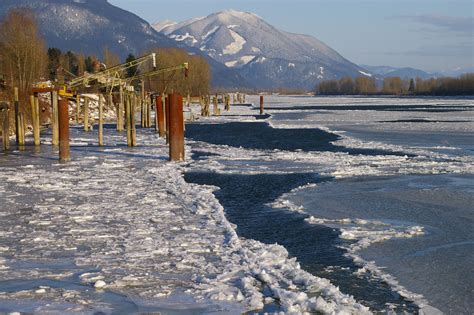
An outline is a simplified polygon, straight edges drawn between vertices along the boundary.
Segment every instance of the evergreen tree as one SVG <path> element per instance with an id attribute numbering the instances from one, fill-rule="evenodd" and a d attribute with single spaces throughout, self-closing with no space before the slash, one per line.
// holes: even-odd
<path id="1" fill-rule="evenodd" d="M 413 94 L 415 91 L 415 83 L 413 78 L 411 78 L 410 81 L 408 91 L 409 94 Z"/>
<path id="2" fill-rule="evenodd" d="M 85 60 L 85 71 L 88 71 L 86 72 L 92 73 L 93 71 L 93 63 L 94 61 L 92 57 L 91 56 L 87 56 Z"/>
<path id="3" fill-rule="evenodd" d="M 127 71 L 127 77 L 131 77 L 136 75 L 139 74 L 139 71 L 137 66 L 133 66 L 135 67 L 128 68 Z M 127 63 L 135 60 L 136 58 L 133 54 L 129 54 L 126 59 L 126 61 Z"/>
<path id="4" fill-rule="evenodd" d="M 53 81 L 55 80 L 57 75 L 57 71 L 60 66 L 62 53 L 60 49 L 56 48 L 49 48 L 47 52 L 48 56 L 48 73 L 49 79 Z"/>

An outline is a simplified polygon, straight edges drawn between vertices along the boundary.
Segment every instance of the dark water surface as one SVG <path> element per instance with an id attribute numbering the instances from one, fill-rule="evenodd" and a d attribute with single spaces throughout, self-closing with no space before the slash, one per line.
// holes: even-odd
<path id="1" fill-rule="evenodd" d="M 417 312 L 418 307 L 391 289 L 389 285 L 368 275 L 358 276 L 353 273 L 360 268 L 351 259 L 344 255 L 345 251 L 340 248 L 346 241 L 339 238 L 340 231 L 325 226 L 308 224 L 305 220 L 308 215 L 281 209 L 276 209 L 267 205 L 283 194 L 302 185 L 330 180 L 313 173 L 298 173 L 274 174 L 270 173 L 253 175 L 237 174 L 222 174 L 210 172 L 189 172 L 184 175 L 187 182 L 217 186 L 221 188 L 214 193 L 225 210 L 227 219 L 236 225 L 239 236 L 260 241 L 267 244 L 277 243 L 285 247 L 291 256 L 297 258 L 303 269 L 317 276 L 327 278 L 343 292 L 353 295 L 360 302 L 376 311 L 386 311 L 388 303 L 393 306 L 397 312 Z M 359 154 L 363 151 L 367 154 L 387 153 L 379 150 L 358 150 L 335 146 L 329 143 L 337 139 L 336 135 L 317 129 L 272 129 L 267 123 L 228 123 L 215 125 L 195 124 L 187 125 L 187 137 L 196 140 L 245 148 L 317 151 L 337 151 Z M 207 157 L 201 151 L 196 155 L 200 160 Z"/>

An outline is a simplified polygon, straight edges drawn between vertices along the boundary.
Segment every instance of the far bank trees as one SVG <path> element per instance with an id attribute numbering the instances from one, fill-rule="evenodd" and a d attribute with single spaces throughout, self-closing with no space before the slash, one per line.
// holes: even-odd
<path id="1" fill-rule="evenodd" d="M 382 86 L 378 88 L 374 79 L 365 76 L 353 79 L 350 77 L 345 77 L 339 80 L 329 80 L 321 82 L 316 88 L 316 93 L 322 95 L 394 95 L 398 96 L 409 95 L 418 95 L 459 96 L 474 95 L 474 73 L 469 73 L 456 78 L 433 78 L 424 80 L 420 78 L 404 80 L 399 77 L 390 77 L 384 78 Z"/>

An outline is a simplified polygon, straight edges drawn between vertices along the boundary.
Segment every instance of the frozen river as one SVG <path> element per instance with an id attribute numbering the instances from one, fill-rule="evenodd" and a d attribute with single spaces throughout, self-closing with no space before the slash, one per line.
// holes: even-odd
<path id="1" fill-rule="evenodd" d="M 138 129 L 138 147 L 130 149 L 125 146 L 125 138 L 110 125 L 105 129 L 106 148 L 97 148 L 97 131 L 84 134 L 79 126 L 72 128 L 72 161 L 67 164 L 57 163 L 57 153 L 50 145 L 50 134 L 43 133 L 41 150 L 14 151 L 0 157 L 0 311 L 95 314 L 160 312 L 165 314 L 228 313 L 239 314 L 246 311 L 302 313 L 306 311 L 324 313 L 415 312 L 468 314 L 474 309 L 472 267 L 474 244 L 473 228 L 474 156 L 474 105 L 472 99 L 405 98 L 328 98 L 272 96 L 265 98 L 267 116 L 259 117 L 257 107 L 236 106 L 219 117 L 202 118 L 197 122 L 186 126 L 186 163 L 167 163 L 167 145 L 152 129 Z M 248 99 L 258 105 L 258 97 Z"/>
<path id="2" fill-rule="evenodd" d="M 426 311 L 436 313 L 436 309 L 446 313 L 469 314 L 473 308 L 474 280 L 471 273 L 474 250 L 474 180 L 473 169 L 474 147 L 474 106 L 472 100 L 432 99 L 357 98 L 267 97 L 265 101 L 271 117 L 267 121 L 275 130 L 264 123 L 236 122 L 215 125 L 210 128 L 192 125 L 188 132 L 189 138 L 225 147 L 220 150 L 212 148 L 213 155 L 200 158 L 220 163 L 209 174 L 191 173 L 186 178 L 191 181 L 221 187 L 216 195 L 225 208 L 229 220 L 237 225 L 237 233 L 269 243 L 276 242 L 283 245 L 302 263 L 302 267 L 330 280 L 359 301 L 375 310 L 393 309 L 413 312 L 408 301 L 414 301 Z M 336 237 L 328 230 L 312 230 L 298 219 L 316 226 L 326 226 L 342 233 Z M 400 298 L 387 291 L 384 282 L 405 298 Z M 286 209 L 286 215 L 276 209 Z M 351 265 L 344 257 L 356 263 Z M 284 190 L 294 190 L 284 195 Z"/>

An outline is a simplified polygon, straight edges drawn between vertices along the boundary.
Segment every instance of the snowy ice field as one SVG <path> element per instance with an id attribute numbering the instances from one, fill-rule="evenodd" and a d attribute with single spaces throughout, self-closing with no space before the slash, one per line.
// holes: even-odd
<path id="1" fill-rule="evenodd" d="M 219 176 L 313 174 L 331 180 L 301 185 L 269 201 L 267 207 L 287 213 L 303 213 L 308 225 L 327 226 L 340 232 L 340 247 L 358 267 L 349 278 L 377 279 L 386 283 L 408 301 L 412 301 L 425 312 L 468 313 L 472 310 L 473 282 L 471 271 L 473 248 L 473 134 L 474 108 L 472 99 L 317 98 L 316 98 L 271 96 L 265 99 L 270 118 L 256 121 L 256 109 L 244 106 L 234 106 L 230 113 L 199 121 L 205 124 L 214 124 L 218 134 L 223 123 L 236 123 L 237 132 L 245 124 L 255 124 L 260 134 L 242 133 L 210 135 L 208 141 L 193 135 L 193 126 L 188 127 L 190 137 L 186 143 L 187 162 L 167 163 L 167 146 L 151 129 L 138 131 L 138 148 L 127 149 L 124 136 L 116 133 L 112 126 L 105 130 L 105 148 L 96 147 L 96 132 L 85 134 L 78 127 L 72 130 L 72 163 L 57 164 L 57 154 L 48 144 L 39 151 L 13 152 L 0 158 L 0 312 L 18 311 L 22 312 L 131 313 L 145 312 L 180 313 L 237 313 L 255 310 L 288 312 L 361 313 L 370 311 L 363 294 L 361 300 L 355 300 L 351 285 L 337 287 L 323 276 L 333 277 L 344 268 L 340 266 L 327 267 L 319 276 L 301 268 L 297 257 L 292 258 L 285 247 L 243 237 L 218 198 L 219 186 L 193 184 L 184 180 L 183 174 L 189 172 L 210 172 Z M 287 132 L 317 128 L 343 136 L 322 148 L 311 148 L 311 141 L 299 149 Z M 270 126 L 279 130 L 282 138 L 263 141 Z M 388 303 L 381 310 L 414 310 Z M 49 143 L 50 135 L 44 134 L 43 143 Z M 220 143 L 231 138 L 235 143 Z M 257 105 L 257 97 L 249 97 Z"/>

